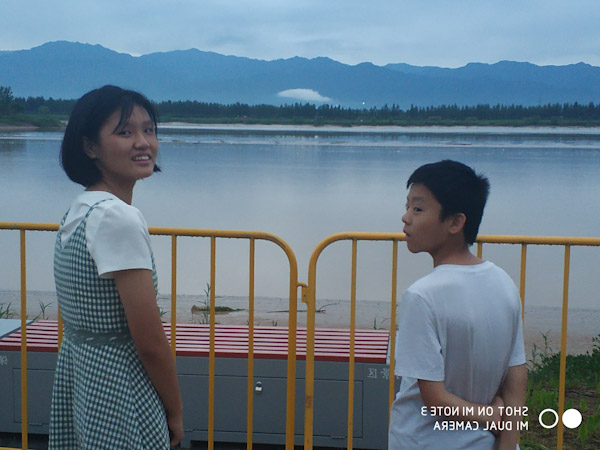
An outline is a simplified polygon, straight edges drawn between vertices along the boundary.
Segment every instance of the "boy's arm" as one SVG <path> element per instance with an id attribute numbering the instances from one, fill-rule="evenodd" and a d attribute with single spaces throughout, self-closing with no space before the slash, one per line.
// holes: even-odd
<path id="1" fill-rule="evenodd" d="M 526 364 L 508 367 L 508 372 L 500 388 L 500 393 L 504 402 L 505 406 L 510 406 L 516 408 L 513 412 L 521 410 L 525 403 L 527 388 L 527 373 Z M 503 417 L 503 421 L 508 422 L 513 422 L 510 430 L 505 430 L 500 433 L 498 440 L 498 450 L 509 449 L 514 449 L 517 443 L 519 432 L 517 425 L 517 421 L 521 421 L 523 419 L 522 415 L 513 415 Z"/>
<path id="2" fill-rule="evenodd" d="M 458 414 L 450 416 L 449 420 L 478 422 L 483 428 L 490 422 L 495 422 L 496 428 L 501 420 L 501 411 L 500 407 L 503 406 L 502 399 L 495 397 L 491 405 L 486 405 L 471 403 L 447 391 L 443 381 L 431 381 L 418 379 L 418 383 L 422 399 L 429 412 L 433 408 L 441 408 L 448 407 L 458 409 Z M 489 415 L 485 414 L 489 408 L 484 407 L 492 406 L 493 415 Z"/>

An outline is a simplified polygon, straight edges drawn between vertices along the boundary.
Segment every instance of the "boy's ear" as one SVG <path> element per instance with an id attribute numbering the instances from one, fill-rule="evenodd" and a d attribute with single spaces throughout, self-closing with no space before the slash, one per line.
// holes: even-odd
<path id="1" fill-rule="evenodd" d="M 449 229 L 450 233 L 455 234 L 462 233 L 464 226 L 466 222 L 466 215 L 463 213 L 458 213 L 453 215 L 448 218 L 450 221 L 450 225 Z"/>
<path id="2" fill-rule="evenodd" d="M 83 139 L 83 150 L 86 155 L 92 160 L 97 158 L 97 156 L 95 152 L 95 144 L 87 138 L 85 136 Z"/>

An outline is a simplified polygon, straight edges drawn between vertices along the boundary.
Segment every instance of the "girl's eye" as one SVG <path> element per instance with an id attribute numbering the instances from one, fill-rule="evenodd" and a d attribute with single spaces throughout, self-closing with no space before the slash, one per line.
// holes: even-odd
<path id="1" fill-rule="evenodd" d="M 132 133 L 128 130 L 120 130 L 118 133 L 118 135 L 123 136 L 127 136 L 131 134 Z"/>
<path id="2" fill-rule="evenodd" d="M 155 134 L 155 129 L 152 127 L 145 129 L 145 133 L 150 134 Z"/>

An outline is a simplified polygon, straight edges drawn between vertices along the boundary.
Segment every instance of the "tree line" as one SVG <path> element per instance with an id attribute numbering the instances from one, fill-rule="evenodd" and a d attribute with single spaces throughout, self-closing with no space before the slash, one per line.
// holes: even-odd
<path id="1" fill-rule="evenodd" d="M 512 105 L 478 105 L 472 106 L 446 105 L 422 107 L 413 105 L 405 110 L 397 105 L 359 109 L 325 104 L 320 106 L 299 103 L 278 106 L 270 105 L 251 105 L 238 103 L 227 105 L 194 101 L 167 101 L 156 104 L 160 115 L 164 117 L 185 119 L 202 118 L 253 119 L 300 119 L 325 122 L 346 121 L 357 123 L 391 123 L 398 122 L 449 121 L 466 122 L 479 120 L 486 121 L 522 121 L 539 119 L 543 121 L 562 120 L 600 121 L 600 104 L 559 103 L 534 106 Z"/>
<path id="2" fill-rule="evenodd" d="M 155 103 L 162 120 L 246 122 L 293 122 L 318 124 L 327 123 L 368 124 L 447 123 L 453 124 L 485 122 L 489 123 L 500 122 L 533 124 L 540 123 L 552 124 L 571 123 L 596 124 L 600 123 L 600 104 L 558 103 L 533 106 L 513 105 L 468 105 L 412 106 L 405 108 L 395 105 L 364 109 L 329 105 L 317 105 L 306 103 L 299 103 L 280 105 L 253 105 L 238 103 L 228 105 L 188 100 L 189 101 L 164 101 Z M 38 97 L 15 97 L 10 87 L 0 86 L 0 116 L 19 114 L 32 115 L 50 115 L 68 117 L 76 100 L 69 100 Z"/>

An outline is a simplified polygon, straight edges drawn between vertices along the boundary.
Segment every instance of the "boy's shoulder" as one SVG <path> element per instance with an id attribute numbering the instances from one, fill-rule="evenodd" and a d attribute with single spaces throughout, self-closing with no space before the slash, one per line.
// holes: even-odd
<path id="1" fill-rule="evenodd" d="M 502 269 L 491 262 L 486 260 L 479 264 L 473 265 L 458 265 L 446 264 L 436 267 L 433 271 L 414 282 L 407 290 L 420 295 L 434 294 L 438 292 L 442 293 L 453 287 L 465 286 L 476 281 L 480 283 L 482 279 L 489 281 L 495 280 L 514 284 L 509 275 Z"/>

